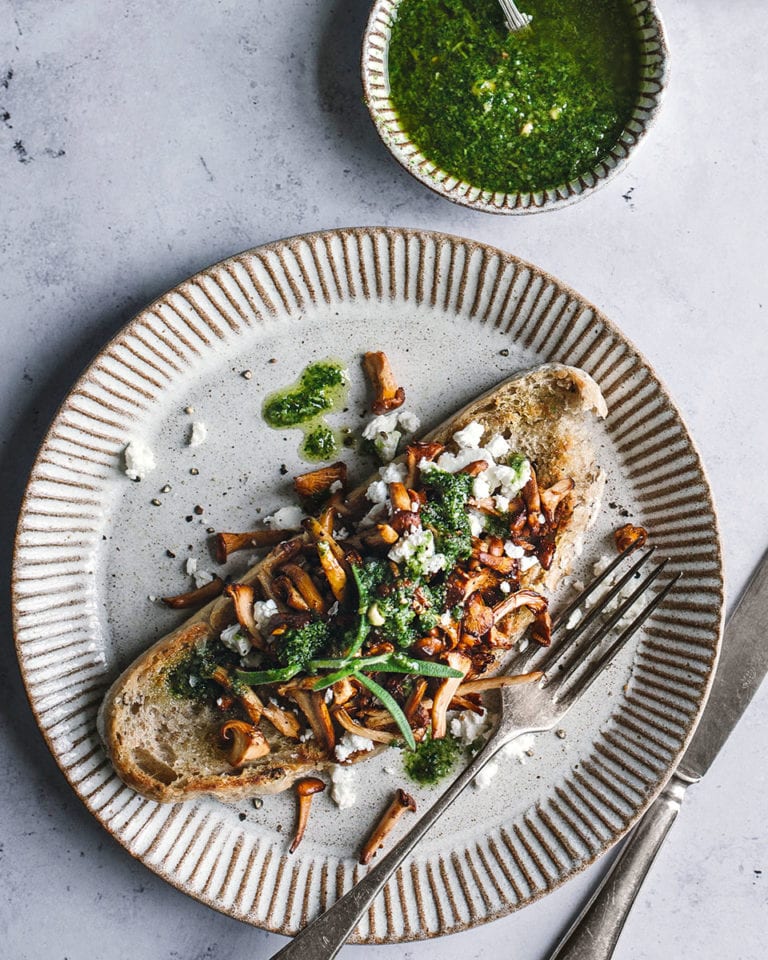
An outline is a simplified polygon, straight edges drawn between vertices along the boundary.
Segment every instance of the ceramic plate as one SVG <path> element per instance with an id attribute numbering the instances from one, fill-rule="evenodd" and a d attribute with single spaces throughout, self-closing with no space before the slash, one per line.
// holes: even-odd
<path id="1" fill-rule="evenodd" d="M 363 228 L 315 234 L 267 245 L 224 261 L 177 287 L 144 310 L 107 345 L 74 386 L 45 438 L 30 478 L 19 522 L 13 583 L 16 644 L 31 704 L 53 754 L 84 804 L 131 853 L 174 885 L 216 909 L 261 927 L 290 935 L 360 877 L 355 852 L 394 787 L 404 782 L 399 754 L 392 751 L 358 767 L 358 805 L 340 812 L 325 794 L 317 797 L 308 834 L 296 855 L 286 853 L 294 816 L 292 794 L 229 806 L 207 799 L 169 806 L 147 801 L 120 783 L 104 754 L 95 729 L 96 710 L 109 684 L 136 654 L 182 619 L 149 598 L 187 590 L 186 559 L 215 570 L 207 545 L 209 529 L 251 529 L 258 518 L 291 500 L 290 478 L 307 467 L 298 459 L 299 433 L 270 431 L 259 416 L 265 393 L 290 384 L 312 359 L 335 357 L 349 366 L 352 384 L 348 408 L 333 423 L 356 426 L 363 422 L 365 390 L 358 360 L 363 351 L 384 348 L 426 429 L 513 372 L 553 359 L 585 368 L 601 385 L 611 411 L 598 436 L 600 461 L 609 476 L 604 510 L 586 545 L 581 574 L 611 549 L 610 531 L 630 518 L 649 527 L 660 552 L 685 574 L 679 587 L 562 725 L 561 735 L 540 735 L 525 765 L 509 761 L 486 790 L 469 789 L 388 884 L 356 931 L 360 941 L 400 941 L 464 930 L 537 899 L 589 864 L 626 832 L 658 793 L 693 732 L 712 678 L 721 630 L 722 572 L 715 513 L 701 463 L 675 408 L 647 363 L 598 310 L 544 272 L 499 250 L 439 233 Z M 122 470 L 121 451 L 136 436 L 150 443 L 158 468 L 141 482 L 130 482 Z M 187 444 L 192 420 L 207 423 L 209 439 L 200 447 Z M 237 554 L 226 569 L 235 573 L 249 558 Z M 422 810 L 434 793 L 415 791 Z"/>

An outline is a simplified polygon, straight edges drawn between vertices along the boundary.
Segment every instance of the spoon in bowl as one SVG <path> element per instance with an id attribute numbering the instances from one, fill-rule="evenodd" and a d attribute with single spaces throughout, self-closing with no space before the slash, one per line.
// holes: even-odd
<path id="1" fill-rule="evenodd" d="M 513 0 L 499 0 L 500 5 L 504 13 L 505 19 L 510 32 L 514 32 L 522 29 L 528 26 L 532 19 L 531 16 L 520 11 Z"/>

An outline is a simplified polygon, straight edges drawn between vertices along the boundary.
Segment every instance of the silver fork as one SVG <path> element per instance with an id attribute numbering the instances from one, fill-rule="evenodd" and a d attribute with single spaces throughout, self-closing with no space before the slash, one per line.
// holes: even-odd
<path id="1" fill-rule="evenodd" d="M 508 28 L 512 33 L 528 26 L 532 19 L 530 15 L 524 13 L 519 10 L 513 0 L 498 0 L 502 8 Z"/>
<path id="2" fill-rule="evenodd" d="M 552 729 L 665 598 L 681 576 L 677 574 L 654 596 L 605 650 L 599 651 L 598 647 L 664 570 L 668 561 L 658 564 L 618 606 L 603 623 L 599 621 L 632 578 L 640 577 L 640 571 L 653 552 L 653 547 L 644 553 L 601 599 L 591 612 L 569 631 L 567 626 L 573 614 L 618 568 L 629 552 L 625 551 L 568 606 L 553 623 L 553 633 L 561 627 L 566 626 L 565 638 L 547 649 L 532 643 L 509 664 L 509 673 L 524 667 L 544 670 L 545 676 L 540 682 L 501 687 L 501 714 L 493 734 L 464 770 L 408 833 L 349 891 L 330 908 L 306 927 L 285 947 L 272 956 L 272 960 L 328 960 L 335 957 L 354 929 L 360 918 L 392 874 L 435 822 L 495 755 L 508 743 L 521 735 Z"/>

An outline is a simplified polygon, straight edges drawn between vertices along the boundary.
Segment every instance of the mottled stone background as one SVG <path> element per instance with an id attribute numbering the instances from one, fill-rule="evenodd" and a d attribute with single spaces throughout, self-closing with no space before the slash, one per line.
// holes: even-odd
<path id="1" fill-rule="evenodd" d="M 768 430 L 766 426 L 766 171 L 768 158 L 766 16 L 764 3 L 661 0 L 673 56 L 672 82 L 660 120 L 628 170 L 591 199 L 554 214 L 508 219 L 469 212 L 433 195 L 402 172 L 380 145 L 362 104 L 357 63 L 368 4 L 359 0 L 141 0 L 0 0 L 0 376 L 3 563 L 7 571 L 20 494 L 42 433 L 71 382 L 100 345 L 145 303 L 206 264 L 264 241 L 324 227 L 376 224 L 437 228 L 495 243 L 546 268 L 601 307 L 648 356 L 680 405 L 709 469 L 720 511 L 731 598 L 737 594 L 768 542 Z M 129 857 L 87 813 L 64 781 L 36 730 L 18 676 L 5 609 L 0 667 L 0 952 L 13 960 L 267 958 L 283 941 L 218 914 L 175 891 Z M 635 960 L 764 958 L 768 933 L 768 830 L 764 813 L 768 773 L 768 688 L 764 688 L 706 780 L 691 793 L 624 932 L 617 956 Z M 472 933 L 406 947 L 350 948 L 343 955 L 371 960 L 475 960 L 482 957 L 542 958 L 606 865 L 600 864 L 540 903 Z"/>

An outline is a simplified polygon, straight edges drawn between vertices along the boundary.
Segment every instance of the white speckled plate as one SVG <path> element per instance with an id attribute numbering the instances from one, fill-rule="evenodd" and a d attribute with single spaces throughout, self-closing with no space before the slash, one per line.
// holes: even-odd
<path id="1" fill-rule="evenodd" d="M 527 764 L 508 763 L 488 790 L 467 792 L 390 882 L 356 932 L 361 941 L 399 941 L 467 929 L 540 897 L 594 860 L 628 829 L 660 790 L 693 731 L 713 675 L 720 635 L 723 597 L 721 559 L 714 510 L 701 463 L 677 412 L 648 365 L 612 324 L 579 296 L 530 264 L 481 244 L 441 234 L 391 229 L 362 228 L 315 234 L 267 245 L 218 264 L 177 287 L 144 310 L 102 351 L 71 391 L 50 429 L 32 472 L 19 522 L 13 582 L 16 643 L 29 699 L 52 752 L 82 801 L 129 851 L 174 885 L 223 912 L 274 931 L 293 933 L 355 881 L 360 841 L 401 776 L 399 756 L 390 752 L 358 768 L 359 804 L 340 813 L 326 795 L 318 796 L 307 836 L 296 855 L 288 856 L 286 838 L 293 825 L 293 796 L 266 797 L 260 810 L 202 800 L 167 807 L 141 798 L 117 780 L 94 730 L 96 711 L 107 686 L 138 652 L 181 619 L 147 598 L 187 588 L 183 565 L 189 555 L 211 568 L 206 529 L 243 529 L 290 499 L 290 477 L 304 468 L 297 456 L 299 433 L 270 431 L 258 415 L 264 393 L 289 384 L 312 359 L 334 356 L 349 364 L 353 382 L 348 411 L 336 415 L 336 423 L 360 424 L 364 389 L 357 359 L 364 350 L 385 348 L 416 412 L 427 427 L 512 372 L 552 359 L 584 367 L 600 382 L 611 412 L 599 434 L 599 457 L 609 476 L 604 513 L 588 544 L 585 565 L 609 550 L 609 532 L 629 515 L 650 528 L 655 543 L 686 576 L 626 652 L 567 717 L 565 739 L 542 734 Z M 144 481 L 132 484 L 120 470 L 120 452 L 129 438 L 141 436 L 153 446 L 159 467 Z M 210 438 L 199 448 L 185 445 L 192 419 L 207 422 Z M 426 789 L 417 795 L 423 810 L 430 793 Z"/>

